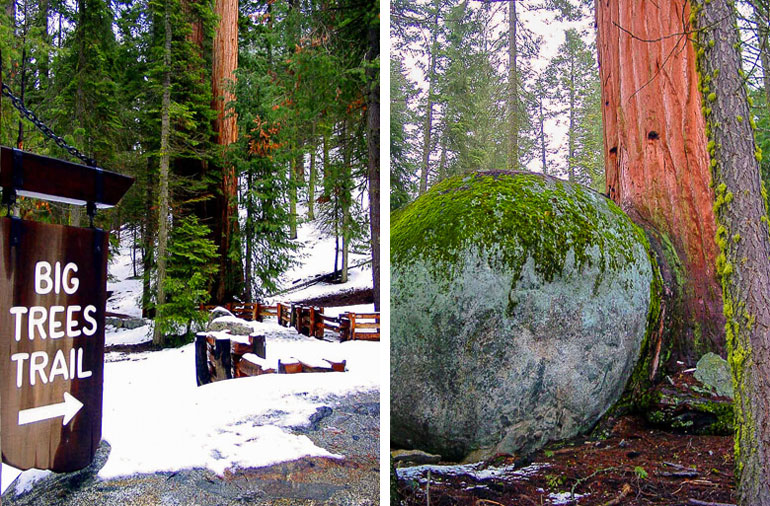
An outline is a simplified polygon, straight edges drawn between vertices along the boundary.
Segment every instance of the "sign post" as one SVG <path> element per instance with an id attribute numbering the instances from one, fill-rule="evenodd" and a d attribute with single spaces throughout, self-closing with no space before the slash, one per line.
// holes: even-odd
<path id="1" fill-rule="evenodd" d="M 108 234 L 97 228 L 81 228 L 47 224 L 6 217 L 0 219 L 0 394 L 3 402 L 0 414 L 0 444 L 3 462 L 22 469 L 36 468 L 64 472 L 79 470 L 91 463 L 101 439 L 104 334 Z M 38 156 L 2 147 L 0 151 L 0 182 L 6 192 L 71 203 L 87 204 L 90 209 L 115 205 L 132 183 L 131 178 L 89 167 Z"/>

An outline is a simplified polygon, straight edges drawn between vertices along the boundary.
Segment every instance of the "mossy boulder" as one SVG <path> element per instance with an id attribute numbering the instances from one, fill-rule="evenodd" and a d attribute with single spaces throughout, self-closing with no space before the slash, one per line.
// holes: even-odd
<path id="1" fill-rule="evenodd" d="M 718 355 L 713 353 L 707 353 L 700 358 L 693 376 L 705 386 L 714 390 L 717 395 L 723 397 L 733 398 L 733 388 L 732 377 L 729 365 L 727 361 Z"/>
<path id="2" fill-rule="evenodd" d="M 499 452 L 518 453 L 530 452 L 551 440 L 567 438 L 589 429 L 620 396 L 636 362 L 645 334 L 653 274 L 646 237 L 615 204 L 596 192 L 574 184 L 534 174 L 499 171 L 475 173 L 446 180 L 391 217 L 391 440 L 396 447 L 422 449 L 455 460 L 481 459 Z"/>

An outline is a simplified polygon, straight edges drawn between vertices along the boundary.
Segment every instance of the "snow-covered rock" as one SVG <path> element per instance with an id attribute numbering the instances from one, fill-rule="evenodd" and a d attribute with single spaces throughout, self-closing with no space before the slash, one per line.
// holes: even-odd
<path id="1" fill-rule="evenodd" d="M 227 330 L 232 335 L 249 336 L 253 331 L 253 327 L 245 320 L 244 320 L 231 315 L 229 316 L 222 316 L 211 320 L 207 326 L 207 330 L 210 332 Z"/>

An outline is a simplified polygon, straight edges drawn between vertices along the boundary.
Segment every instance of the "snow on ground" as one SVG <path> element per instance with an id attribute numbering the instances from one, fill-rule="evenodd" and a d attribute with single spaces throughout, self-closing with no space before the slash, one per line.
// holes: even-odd
<path id="1" fill-rule="evenodd" d="M 308 424 L 310 416 L 331 397 L 379 390 L 379 368 L 381 348 L 378 342 L 336 342 L 329 333 L 324 341 L 303 336 L 272 321 L 252 324 L 255 331 L 266 335 L 267 362 L 276 365 L 278 359 L 287 361 L 293 358 L 311 362 L 323 359 L 348 362 L 345 373 L 310 373 L 287 375 L 272 374 L 224 381 L 200 387 L 196 387 L 194 345 L 154 352 L 124 354 L 111 351 L 105 357 L 103 423 L 102 436 L 112 447 L 107 463 L 99 472 L 101 479 L 203 466 L 221 475 L 227 469 L 264 466 L 308 456 L 341 457 L 315 445 L 307 436 L 292 433 L 292 428 Z M 140 318 L 141 280 L 134 280 L 129 247 L 122 244 L 119 255 L 110 263 L 108 290 L 114 291 L 106 310 Z M 330 272 L 333 266 L 333 239 L 324 238 L 308 223 L 300 227 L 304 264 L 288 274 L 286 279 Z M 3 464 L 1 477 L 3 491 L 18 477 L 14 491 L 20 495 L 50 473 L 32 469 L 24 472 Z M 136 344 L 150 340 L 151 327 L 146 325 L 132 330 L 106 327 L 105 338 L 107 344 Z M 348 284 L 312 287 L 312 295 L 305 291 L 293 295 L 303 298 L 357 286 L 371 286 L 370 277 L 354 274 Z M 370 305 L 325 309 L 327 314 L 335 315 L 344 311 L 373 311 Z M 360 261 L 361 257 L 353 256 L 351 264 Z"/>
<path id="2" fill-rule="evenodd" d="M 560 492 L 558 493 L 549 493 L 548 499 L 552 502 L 549 503 L 554 506 L 561 505 L 565 505 L 574 503 L 581 498 L 591 494 L 574 494 L 570 492 Z"/>
<path id="3" fill-rule="evenodd" d="M 105 343 L 107 346 L 122 345 L 134 345 L 152 341 L 153 321 L 148 321 L 149 324 L 133 329 L 118 328 L 107 326 L 105 330 Z"/>
<path id="4" fill-rule="evenodd" d="M 132 238 L 126 232 L 122 238 L 118 254 L 113 257 L 108 267 L 108 275 L 107 292 L 112 291 L 113 293 L 108 302 L 107 311 L 138 318 L 141 317 L 141 307 L 142 281 L 141 277 L 133 278 L 134 274 L 132 256 Z M 141 265 L 141 254 L 137 251 L 137 265 L 139 270 Z M 141 275 L 141 270 L 137 272 Z"/>
<path id="5" fill-rule="evenodd" d="M 290 289 L 292 285 L 300 283 L 320 274 L 330 273 L 334 271 L 335 241 L 333 236 L 328 236 L 319 230 L 314 221 L 298 225 L 297 241 L 301 246 L 296 255 L 300 263 L 288 271 L 282 278 L 281 286 L 282 290 Z M 349 270 L 349 281 L 344 284 L 327 284 L 321 283 L 304 288 L 300 291 L 277 296 L 273 298 L 273 302 L 289 302 L 316 297 L 330 293 L 352 289 L 372 287 L 371 264 Z M 349 265 L 353 266 L 370 259 L 369 254 L 359 254 L 351 251 L 349 255 Z"/>
<path id="6" fill-rule="evenodd" d="M 415 480 L 422 484 L 426 483 L 428 472 L 432 474 L 432 480 L 443 476 L 468 476 L 477 481 L 482 481 L 492 479 L 522 479 L 532 475 L 547 467 L 547 464 L 542 464 L 534 463 L 527 467 L 516 469 L 514 465 L 501 467 L 483 467 L 484 462 L 460 465 L 422 465 L 410 467 L 399 468 L 397 471 L 400 479 Z"/>

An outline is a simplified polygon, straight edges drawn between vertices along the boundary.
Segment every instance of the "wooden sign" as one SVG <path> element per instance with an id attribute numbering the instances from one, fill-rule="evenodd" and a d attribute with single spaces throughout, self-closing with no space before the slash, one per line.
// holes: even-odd
<path id="1" fill-rule="evenodd" d="M 95 228 L 78 228 L 24 221 L 16 218 L 0 218 L 0 346 L 1 446 L 3 462 L 21 469 L 36 468 L 63 472 L 81 469 L 91 463 L 101 438 L 104 341 L 104 315 L 106 299 L 107 233 Z"/>
<path id="2" fill-rule="evenodd" d="M 114 207 L 133 184 L 134 178 L 105 170 L 43 156 L 2 146 L 0 150 L 0 187 L 14 189 L 18 195 L 23 196 L 80 205 L 93 201 L 99 208 Z"/>

